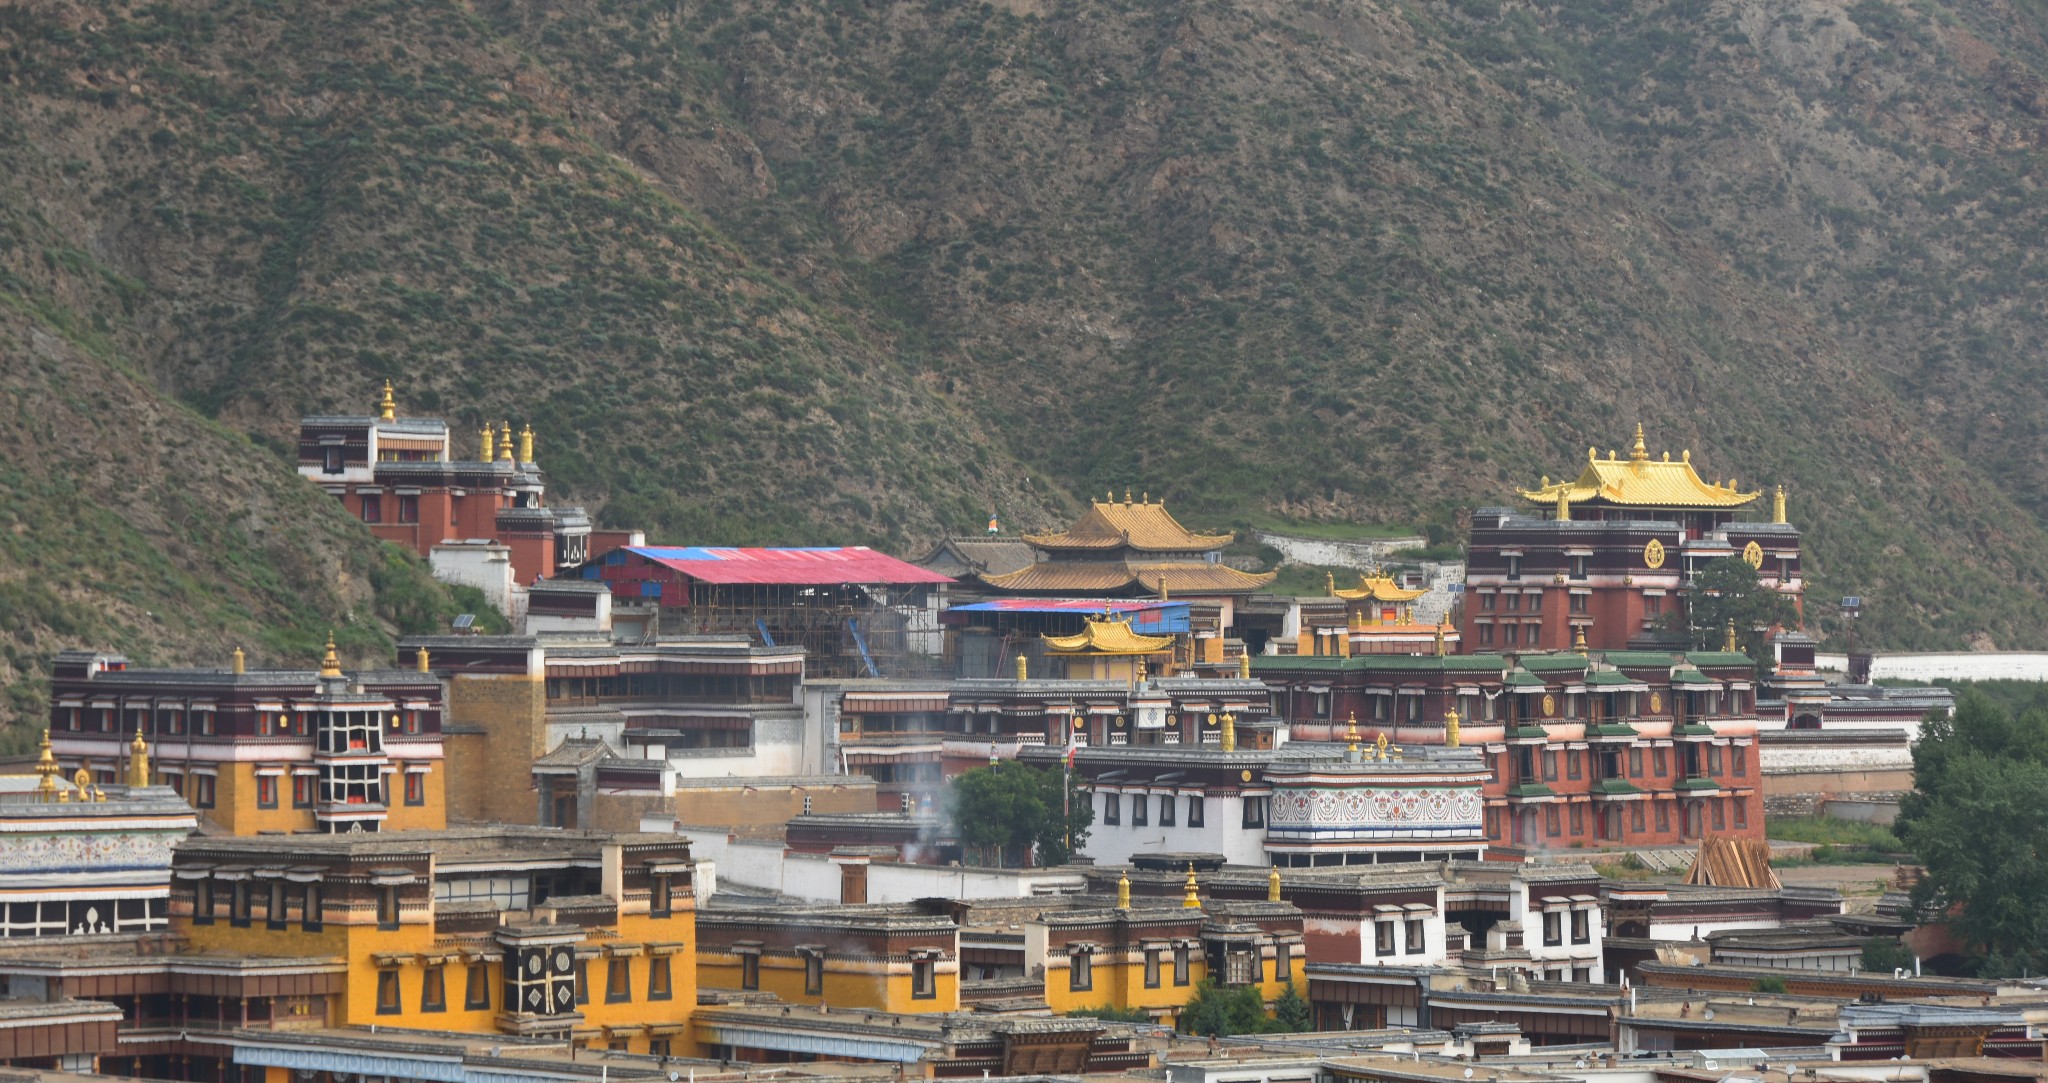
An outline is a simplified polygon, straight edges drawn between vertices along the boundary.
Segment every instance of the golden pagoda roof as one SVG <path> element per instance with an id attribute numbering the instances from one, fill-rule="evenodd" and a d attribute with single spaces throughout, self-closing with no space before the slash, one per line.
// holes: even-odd
<path id="1" fill-rule="evenodd" d="M 1348 600 L 1368 599 L 1380 602 L 1393 603 L 1408 602 L 1427 594 L 1427 589 L 1405 589 L 1398 586 L 1390 576 L 1380 575 L 1368 575 L 1361 573 L 1359 577 L 1360 586 L 1356 589 L 1340 589 L 1330 586 L 1332 596 Z"/>
<path id="2" fill-rule="evenodd" d="M 1002 590 L 1078 594 L 1102 594 L 1136 588 L 1150 594 L 1158 594 L 1163 585 L 1171 597 L 1182 594 L 1247 593 L 1272 582 L 1277 573 L 1251 574 L 1224 565 L 1193 561 L 1174 563 L 1130 563 L 1106 559 L 1102 561 L 1052 561 L 1036 563 L 1008 574 L 979 576 L 984 583 Z"/>
<path id="3" fill-rule="evenodd" d="M 1103 619 L 1087 619 L 1083 632 L 1069 636 L 1041 636 L 1050 654 L 1136 655 L 1162 653 L 1172 649 L 1173 636 L 1149 636 L 1132 632 L 1127 615 L 1105 614 Z"/>
<path id="4" fill-rule="evenodd" d="M 1234 541 L 1234 534 L 1206 535 L 1192 533 L 1167 512 L 1163 502 L 1131 502 L 1128 492 L 1124 501 L 1091 501 L 1091 508 L 1066 531 L 1053 534 L 1023 535 L 1023 540 L 1036 547 L 1047 549 L 1113 549 L 1125 547 L 1153 551 L 1205 551 L 1222 547 Z"/>
<path id="5" fill-rule="evenodd" d="M 1762 489 L 1743 493 L 1732 478 L 1720 483 L 1702 479 L 1691 464 L 1689 449 L 1675 462 L 1666 451 L 1661 462 L 1650 459 L 1642 429 L 1638 424 L 1634 444 L 1627 459 L 1618 459 L 1611 450 L 1605 459 L 1598 457 L 1597 449 L 1589 448 L 1587 465 L 1576 480 L 1551 483 L 1547 477 L 1537 489 L 1519 491 L 1524 498 L 1541 505 L 1556 506 L 1561 494 L 1569 504 L 1592 502 L 1635 507 L 1729 508 L 1747 505 L 1762 494 Z"/>

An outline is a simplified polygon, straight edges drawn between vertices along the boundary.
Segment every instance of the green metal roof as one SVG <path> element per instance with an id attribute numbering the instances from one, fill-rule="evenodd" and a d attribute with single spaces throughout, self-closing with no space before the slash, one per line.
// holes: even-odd
<path id="1" fill-rule="evenodd" d="M 1547 740 L 1549 736 L 1548 732 L 1539 725 L 1520 725 L 1507 729 L 1505 737 L 1511 739 L 1528 739 Z"/>
<path id="2" fill-rule="evenodd" d="M 1543 688 L 1548 687 L 1546 682 L 1530 673 L 1520 670 L 1516 670 L 1508 673 L 1505 678 L 1505 684 L 1512 687 L 1524 687 Z"/>
<path id="3" fill-rule="evenodd" d="M 1554 791 L 1545 784 L 1534 782 L 1522 782 L 1507 788 L 1506 795 L 1512 797 L 1535 797 L 1554 796 Z"/>
<path id="4" fill-rule="evenodd" d="M 1678 667 L 1671 672 L 1671 683 L 1675 686 L 1690 685 L 1719 687 L 1722 682 L 1706 675 L 1696 668 L 1686 667 Z"/>
<path id="5" fill-rule="evenodd" d="M 1667 668 L 1675 663 L 1677 656 L 1668 652 L 1646 651 L 1607 651 L 1602 656 L 1607 663 L 1619 667 L 1645 668 L 1652 667 Z"/>
<path id="6" fill-rule="evenodd" d="M 1638 737 L 1638 731 L 1631 725 L 1620 723 L 1589 724 L 1584 730 L 1587 737 Z"/>
<path id="7" fill-rule="evenodd" d="M 1520 658 L 1522 666 L 1532 672 L 1582 671 L 1588 668 L 1590 662 L 1586 657 L 1569 653 L 1561 654 L 1525 655 Z"/>
<path id="8" fill-rule="evenodd" d="M 1587 675 L 1585 682 L 1589 687 L 1620 685 L 1641 686 L 1644 682 L 1639 678 L 1611 670 L 1594 672 Z"/>
<path id="9" fill-rule="evenodd" d="M 1695 666 L 1733 666 L 1752 667 L 1756 664 L 1746 653 L 1738 652 L 1711 651 L 1713 652 L 1688 652 L 1685 659 Z"/>
<path id="10" fill-rule="evenodd" d="M 1499 655 L 1452 655 L 1438 656 L 1433 655 L 1358 655 L 1347 657 L 1327 655 L 1306 656 L 1296 655 L 1254 656 L 1251 661 L 1253 670 L 1290 671 L 1368 671 L 1498 673 L 1507 669 L 1506 659 Z"/>
<path id="11" fill-rule="evenodd" d="M 1592 782 L 1590 788 L 1592 792 L 1611 795 L 1630 794 L 1643 792 L 1640 788 L 1624 779 L 1597 779 Z"/>
<path id="12" fill-rule="evenodd" d="M 1721 787 L 1712 778 L 1690 778 L 1676 781 L 1673 785 L 1673 789 L 1690 791 L 1711 790 L 1717 790 Z"/>
<path id="13" fill-rule="evenodd" d="M 1695 722 L 1676 727 L 1673 731 L 1673 736 L 1714 736 L 1715 732 L 1711 727 L 1700 723 Z"/>

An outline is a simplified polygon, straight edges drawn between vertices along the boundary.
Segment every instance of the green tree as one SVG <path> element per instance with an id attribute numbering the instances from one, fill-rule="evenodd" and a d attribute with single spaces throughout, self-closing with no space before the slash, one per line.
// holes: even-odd
<path id="1" fill-rule="evenodd" d="M 1789 599 L 1761 582 L 1756 569 L 1737 556 L 1716 559 L 1702 566 L 1684 588 L 1683 626 L 1693 649 L 1714 650 L 1724 646 L 1727 628 L 1732 622 L 1739 648 L 1761 668 L 1769 658 L 1768 629 L 1777 624 L 1791 625 L 1798 613 Z"/>
<path id="2" fill-rule="evenodd" d="M 1893 937 L 1877 936 L 1865 940 L 1860 966 L 1863 971 L 1871 973 L 1889 974 L 1901 968 L 1910 969 L 1914 961 L 1912 953 Z"/>
<path id="3" fill-rule="evenodd" d="M 2048 791 L 2048 713 L 2033 709 L 2015 717 L 1976 691 L 1965 691 L 1952 715 L 1929 715 L 1914 753 L 1916 791 L 1903 800 L 1896 830 L 1927 870 L 1913 896 L 1923 915 L 1942 915 L 1957 935 L 1985 956 L 1985 965 L 2018 971 L 2048 957 L 2048 909 L 2040 904 L 2048 895 L 2048 804 L 2040 796 Z"/>
<path id="4" fill-rule="evenodd" d="M 1255 987 L 1243 986 L 1227 989 L 1205 977 L 1198 985 L 1193 996 L 1180 1013 L 1178 1030 L 1183 1033 L 1201 1036 L 1266 1033 L 1274 1029 L 1275 1021 L 1267 1016 L 1264 1002 Z"/>
<path id="5" fill-rule="evenodd" d="M 1144 1009 L 1135 1007 L 1129 1008 L 1103 1007 L 1077 1010 L 1066 1013 L 1071 1017 L 1096 1019 L 1109 1022 L 1136 1023 L 1148 1023 L 1152 1021 L 1150 1013 Z"/>
<path id="6" fill-rule="evenodd" d="M 1313 1029 L 1313 1018 L 1310 1004 L 1297 990 L 1290 977 L 1274 1005 L 1274 1021 L 1279 1032 L 1304 1033 Z"/>
<path id="7" fill-rule="evenodd" d="M 1085 843 L 1094 816 L 1088 795 L 1066 782 L 1062 770 L 1009 763 L 971 770 L 952 780 L 947 804 L 962 843 L 997 856 L 996 865 L 1004 862 L 1003 854 L 1019 852 L 1035 856 L 1037 865 L 1062 865 Z"/>

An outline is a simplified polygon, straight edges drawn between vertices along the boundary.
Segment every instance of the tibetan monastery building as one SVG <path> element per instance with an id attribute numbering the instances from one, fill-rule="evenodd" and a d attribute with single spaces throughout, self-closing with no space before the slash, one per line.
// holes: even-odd
<path id="1" fill-rule="evenodd" d="M 1124 501 L 1091 502 L 1090 510 L 1064 532 L 1022 536 L 1042 559 L 1013 572 L 977 576 L 995 594 L 1108 598 L 1144 596 L 1214 599 L 1228 603 L 1264 587 L 1275 576 L 1242 572 L 1221 563 L 1221 550 L 1234 541 L 1234 534 L 1208 535 L 1191 533 L 1168 512 L 1163 502 L 1133 502 L 1127 492 Z"/>
<path id="2" fill-rule="evenodd" d="M 525 429 L 515 438 L 508 421 L 496 432 L 487 424 L 482 428 L 479 455 L 475 460 L 456 460 L 447 423 L 441 419 L 397 417 L 392 387 L 387 382 L 377 414 L 369 416 L 309 416 L 302 419 L 298 455 L 298 472 L 338 498 L 380 538 L 409 547 L 423 557 L 434 558 L 436 547 L 459 543 L 492 543 L 491 557 L 511 561 L 511 583 L 526 584 L 581 565 L 590 552 L 591 521 L 581 508 L 549 508 L 544 505 L 545 484 L 534 456 L 533 431 Z M 449 577 L 437 561 L 437 574 Z"/>
<path id="3" fill-rule="evenodd" d="M 132 782 L 165 786 L 189 802 L 202 818 L 228 834 L 357 832 L 446 827 L 441 683 L 424 668 L 344 674 L 331 641 L 321 670 L 246 670 L 239 649 L 227 669 L 135 669 L 122 655 L 73 650 L 58 653 L 52 666 L 50 728 L 55 753 L 64 771 L 112 783 L 138 741 L 148 746 L 149 776 Z"/>
<path id="4" fill-rule="evenodd" d="M 1762 490 L 1743 491 L 1734 478 L 1709 482 L 1698 475 L 1688 450 L 1652 459 L 1640 426 L 1626 459 L 1589 449 L 1587 462 L 1576 480 L 1549 480 L 1519 494 L 1539 511 L 1484 508 L 1474 514 L 1467 570 L 1464 643 L 1473 650 L 1571 650 L 1581 638 L 1595 650 L 1668 645 L 1667 618 L 1682 605 L 1680 589 L 1698 569 L 1714 559 L 1738 555 L 1756 569 L 1762 582 L 1799 603 L 1803 588 L 1799 531 L 1786 522 L 1783 488 L 1777 491 L 1769 521 L 1739 518 L 1762 496 Z"/>
<path id="5" fill-rule="evenodd" d="M 1391 576 L 1376 572 L 1359 575 L 1357 588 L 1337 588 L 1334 577 L 1326 575 L 1328 597 L 1301 599 L 1301 629 L 1294 653 L 1301 655 L 1421 655 L 1432 651 L 1457 653 L 1462 635 L 1448 615 L 1440 619 L 1420 620 L 1415 603 L 1428 593 L 1426 588 L 1401 587 Z"/>

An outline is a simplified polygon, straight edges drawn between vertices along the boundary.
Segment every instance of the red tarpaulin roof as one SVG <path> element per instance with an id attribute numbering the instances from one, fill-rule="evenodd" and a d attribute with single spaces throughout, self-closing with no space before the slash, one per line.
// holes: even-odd
<path id="1" fill-rule="evenodd" d="M 901 585 L 954 583 L 953 579 L 865 547 L 776 548 L 624 547 L 628 551 L 700 581 L 715 584 L 745 584 L 819 586 L 846 584 L 878 584 Z"/>

